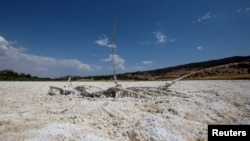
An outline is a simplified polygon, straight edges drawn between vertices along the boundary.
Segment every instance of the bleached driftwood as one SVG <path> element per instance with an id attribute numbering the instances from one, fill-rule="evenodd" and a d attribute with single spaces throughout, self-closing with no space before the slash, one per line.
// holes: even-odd
<path id="1" fill-rule="evenodd" d="M 50 86 L 50 89 L 48 93 L 50 94 L 48 95 L 55 95 L 59 94 L 64 95 L 72 94 L 73 92 L 73 90 L 65 88 L 56 87 L 54 86 Z"/>
<path id="2" fill-rule="evenodd" d="M 249 63 L 247 59 L 247 62 L 232 63 L 213 67 L 208 68 L 193 72 L 190 73 L 182 76 L 172 81 L 168 82 L 166 82 L 163 86 L 155 87 L 135 87 L 123 88 L 120 84 L 116 83 L 115 82 L 116 85 L 107 89 L 103 89 L 98 87 L 92 86 L 83 85 L 73 88 L 72 84 L 70 80 L 70 78 L 67 82 L 67 86 L 62 88 L 53 86 L 50 86 L 49 95 L 53 95 L 58 94 L 64 95 L 75 94 L 79 95 L 83 97 L 89 97 L 106 98 L 110 97 L 115 98 L 129 97 L 138 98 L 155 99 L 156 97 L 167 96 L 173 96 L 185 98 L 190 98 L 191 96 L 189 95 L 174 91 L 170 90 L 169 87 L 176 83 L 176 82 L 196 73 L 211 69 L 227 67 L 240 64 Z"/>

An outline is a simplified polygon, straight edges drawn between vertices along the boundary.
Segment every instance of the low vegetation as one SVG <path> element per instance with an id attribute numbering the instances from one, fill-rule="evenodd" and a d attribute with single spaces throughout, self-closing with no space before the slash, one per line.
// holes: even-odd
<path id="1" fill-rule="evenodd" d="M 49 78 L 40 78 L 36 76 L 31 76 L 30 74 L 20 73 L 15 72 L 12 70 L 3 70 L 1 71 L 0 72 L 0 80 L 9 81 L 38 81 L 53 80 Z"/>

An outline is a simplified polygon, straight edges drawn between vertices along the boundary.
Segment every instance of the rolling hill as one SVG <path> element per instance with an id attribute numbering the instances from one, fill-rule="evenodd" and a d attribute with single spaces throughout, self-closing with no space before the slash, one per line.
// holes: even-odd
<path id="1" fill-rule="evenodd" d="M 194 71 L 196 71 L 211 67 L 223 65 L 225 64 L 236 63 L 243 61 L 245 61 L 250 62 L 250 56 L 233 56 L 235 57 L 230 57 L 216 60 L 212 60 L 201 62 L 192 63 L 181 65 L 153 70 L 137 72 L 118 74 L 118 78 L 122 79 L 127 78 L 125 79 L 145 80 L 163 80 L 174 79 Z M 186 79 L 250 79 L 250 63 L 246 64 L 240 64 L 229 67 L 222 68 L 218 69 L 212 69 L 203 71 L 190 76 Z"/>

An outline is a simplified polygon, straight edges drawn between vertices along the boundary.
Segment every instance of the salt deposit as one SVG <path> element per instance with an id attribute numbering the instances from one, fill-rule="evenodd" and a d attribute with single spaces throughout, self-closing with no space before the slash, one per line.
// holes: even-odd
<path id="1" fill-rule="evenodd" d="M 207 124 L 250 124 L 250 80 L 219 81 L 205 80 L 207 81 L 182 81 L 171 86 L 170 89 L 176 92 L 176 95 L 167 95 L 150 99 L 142 99 L 126 97 L 120 98 L 84 98 L 74 95 L 58 95 L 52 96 L 48 95 L 49 86 L 56 86 L 61 87 L 65 85 L 65 82 L 8 82 L 4 81 L 0 82 L 0 140 L 10 141 L 17 140 L 40 141 L 46 140 L 50 141 L 59 140 L 94 141 L 98 140 L 109 141 L 142 140 L 163 141 L 169 140 L 176 141 L 207 140 Z M 139 82 L 120 82 L 123 88 L 135 86 L 139 87 L 152 86 L 157 87 L 164 84 L 164 82 L 158 81 L 143 81 Z M 73 86 L 84 85 L 96 86 L 105 89 L 114 86 L 114 82 L 73 82 Z"/>

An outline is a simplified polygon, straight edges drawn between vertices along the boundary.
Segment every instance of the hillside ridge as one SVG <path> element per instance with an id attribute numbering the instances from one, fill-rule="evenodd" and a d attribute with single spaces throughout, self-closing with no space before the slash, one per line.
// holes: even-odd
<path id="1" fill-rule="evenodd" d="M 228 67 L 223 68 L 206 70 L 201 72 L 196 73 L 186 78 L 187 79 L 195 80 L 220 79 L 250 79 L 250 56 L 235 56 L 219 59 L 210 60 L 201 62 L 197 62 L 180 65 L 162 68 L 153 70 L 141 71 L 123 73 L 117 74 L 117 79 L 120 80 L 172 80 L 195 71 L 197 71 L 208 68 L 227 64 L 234 63 L 238 63 L 242 61 L 247 61 L 249 64 L 241 64 L 235 65 Z M 61 80 L 65 81 L 70 77 L 75 81 L 83 81 L 104 80 L 112 80 L 113 75 L 84 76 L 75 76 L 69 75 L 53 79 L 49 78 L 40 78 L 36 76 L 32 76 L 29 74 L 21 73 L 17 73 L 11 70 L 4 70 L 0 71 L 0 80 L 10 80 L 27 81 L 34 80 L 32 81 L 43 80 L 47 81 L 54 80 Z"/>
<path id="2" fill-rule="evenodd" d="M 238 63 L 238 62 L 250 60 L 250 56 L 232 56 L 234 57 L 229 57 L 220 59 L 210 60 L 201 62 L 197 62 L 180 65 L 169 67 L 158 69 L 145 71 L 141 71 L 121 74 L 117 75 L 121 78 L 125 76 L 122 75 L 126 75 L 128 76 L 136 79 L 136 78 L 148 80 L 170 79 L 173 79 L 189 73 L 192 71 L 202 70 L 203 69 L 211 67 L 218 66 L 231 63 Z M 216 69 L 209 71 L 207 71 L 192 75 L 192 76 L 188 77 L 188 79 L 250 79 L 250 66 L 249 64 L 246 64 L 242 65 L 232 66 L 228 68 Z"/>

